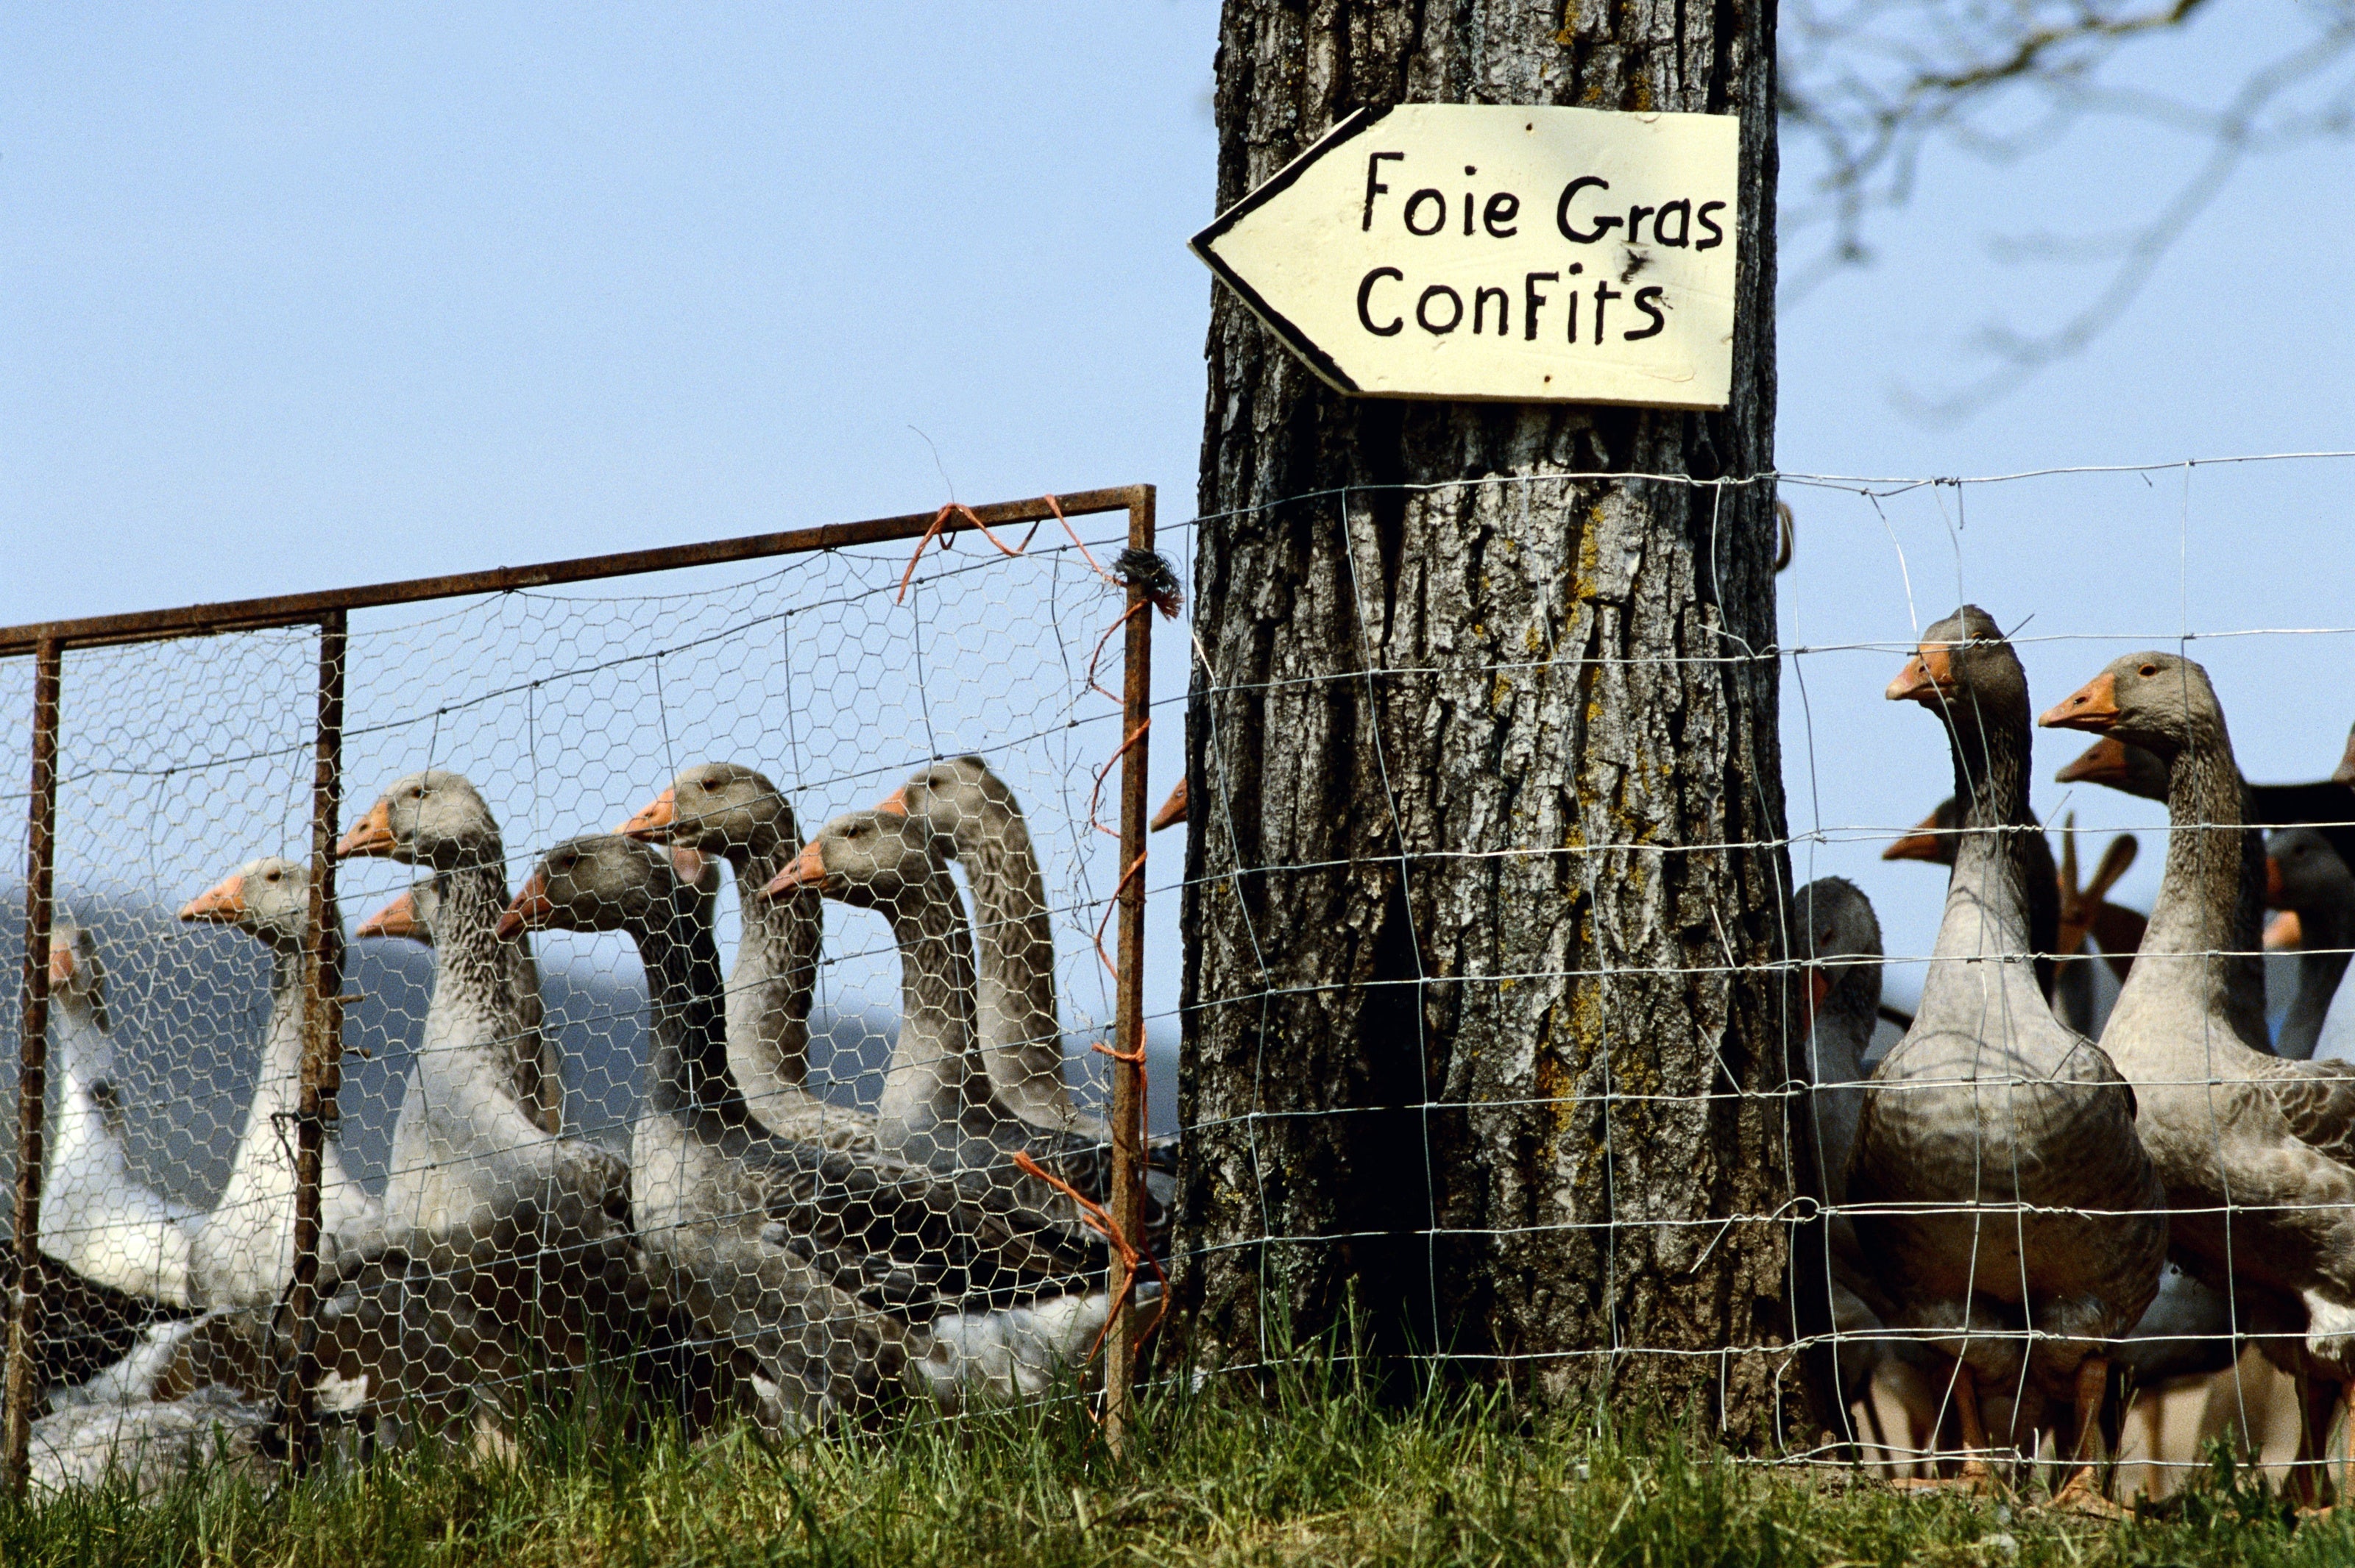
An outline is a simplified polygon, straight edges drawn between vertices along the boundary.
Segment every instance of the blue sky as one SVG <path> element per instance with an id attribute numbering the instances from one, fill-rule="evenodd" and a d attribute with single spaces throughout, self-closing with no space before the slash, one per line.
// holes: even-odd
<path id="1" fill-rule="evenodd" d="M 1111 26 L 1094 5 L 700 8 L 7 8 L 0 22 L 0 311 L 10 372 L 0 379 L 0 624 L 437 572 L 1133 480 L 1159 484 L 1166 522 L 1190 515 L 1203 397 L 1200 353 L 1212 283 L 1182 243 L 1210 215 L 1214 144 L 1208 99 L 1217 13 L 1208 0 L 1137 0 Z M 2099 285 L 2099 270 L 2001 261 L 1990 240 L 2106 228 L 2162 200 L 2188 144 L 2137 127 L 2090 131 L 2009 166 L 1934 153 L 1912 205 L 1880 224 L 1876 264 L 1840 275 L 1781 315 L 1780 464 L 1797 473 L 1950 475 L 2355 446 L 2355 228 L 2345 221 L 2350 149 L 2327 143 L 2254 160 L 2200 220 L 2142 296 L 2091 349 L 1958 425 L 1911 419 L 1894 390 L 1934 393 L 1971 378 L 1975 328 L 2051 322 Z M 1894 643 L 1967 593 L 2034 636 L 2118 632 L 2119 643 L 2039 642 L 2026 651 L 2040 698 L 2057 698 L 2115 652 L 2179 632 L 2355 624 L 2348 463 L 2255 469 L 2046 481 L 1867 502 L 1795 487 L 1800 556 L 1783 583 L 1787 643 Z M 1893 654 L 1807 655 L 1807 702 L 1786 684 L 1793 826 L 1901 824 L 1923 814 L 1945 787 L 1936 726 L 1879 700 Z M 2193 650 L 2216 668 L 2253 777 L 2314 776 L 2334 760 L 2355 707 L 2355 643 L 2340 636 L 2244 638 Z M 2246 0 L 2136 66 L 2152 84 L 2212 82 L 2295 32 L 2287 7 Z M 1802 848 L 1800 872 L 1855 872 L 1881 904 L 1896 951 L 1925 944 L 1940 890 L 1927 871 L 1879 866 L 1868 843 Z M 2110 795 L 2073 802 L 2090 825 L 2149 825 L 2154 814 Z M 1162 682 L 1181 683 L 1183 642 L 1163 638 Z M 1156 940 L 1156 991 L 1174 990 L 1171 944 Z M 2056 736 L 2039 743 L 2044 774 L 2076 749 Z M 2156 883 L 2155 837 L 2128 890 Z M 1176 776 L 1176 747 L 1161 747 L 1156 785 Z"/>

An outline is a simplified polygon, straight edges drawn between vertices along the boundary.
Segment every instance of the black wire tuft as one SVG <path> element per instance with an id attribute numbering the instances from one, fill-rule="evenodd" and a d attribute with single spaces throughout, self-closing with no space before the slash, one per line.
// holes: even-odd
<path id="1" fill-rule="evenodd" d="M 1144 587 L 1152 603 L 1165 618 L 1175 618 L 1183 605 L 1184 592 L 1172 561 L 1157 552 L 1131 547 L 1123 550 L 1114 563 L 1114 572 L 1124 583 Z"/>

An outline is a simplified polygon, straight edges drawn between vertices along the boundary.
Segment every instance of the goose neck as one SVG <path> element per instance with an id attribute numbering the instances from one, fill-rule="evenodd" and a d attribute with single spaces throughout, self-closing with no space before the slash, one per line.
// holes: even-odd
<path id="1" fill-rule="evenodd" d="M 1961 803 L 1961 831 L 1950 887 L 1950 911 L 1957 892 L 1967 893 L 1985 923 L 1975 944 L 1980 955 L 2029 953 L 2029 890 L 2033 850 L 2029 837 L 2041 831 L 2029 809 L 2028 727 L 2025 714 L 2011 715 L 1965 703 L 1948 713 L 1957 802 Z"/>
<path id="2" fill-rule="evenodd" d="M 654 1036 L 648 1097 L 658 1109 L 670 1113 L 717 1115 L 725 1125 L 741 1125 L 747 1118 L 745 1102 L 727 1061 L 723 985 L 716 944 L 708 921 L 700 918 L 687 890 L 682 890 L 678 901 L 667 907 L 658 905 L 652 916 L 632 927 L 646 974 Z"/>

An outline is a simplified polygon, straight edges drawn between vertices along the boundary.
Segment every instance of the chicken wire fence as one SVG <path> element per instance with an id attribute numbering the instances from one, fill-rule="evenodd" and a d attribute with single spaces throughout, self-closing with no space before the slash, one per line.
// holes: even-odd
<path id="1" fill-rule="evenodd" d="M 26 961 L 25 1027 L 8 1068 L 41 1157 L 9 1160 L 25 1228 L 11 1249 L 11 1458 L 49 1482 L 165 1464 L 194 1440 L 295 1459 L 440 1434 L 498 1435 L 533 1403 L 634 1399 L 699 1426 L 735 1412 L 780 1432 L 1050 1392 L 1107 1356 L 1114 1423 L 1167 1208 L 1144 1191 L 1140 1129 L 1141 855 L 1149 605 L 1173 591 L 1153 549 L 1151 490 L 1137 486 L 587 563 L 146 622 L 78 624 L 0 665 L 0 704 L 14 715 L 0 763 L 24 885 L 6 942 Z"/>
<path id="2" fill-rule="evenodd" d="M 1347 518 L 1354 580 L 1331 586 L 1351 628 L 1337 664 L 1253 686 L 1196 640 L 1193 945 L 1226 942 L 1225 985 L 1190 998 L 1189 1050 L 1221 1013 L 1255 1019 L 1218 1038 L 1228 1059 L 1188 1105 L 1188 1200 L 1208 1192 L 1216 1234 L 1188 1211 L 1179 1253 L 1246 1255 L 1263 1295 L 1259 1349 L 1316 1259 L 1386 1239 L 1420 1248 L 1431 1275 L 1487 1273 L 1428 1308 L 1443 1338 L 1423 1357 L 1543 1382 L 1549 1365 L 1598 1357 L 1763 1358 L 1780 1393 L 1786 1457 L 1904 1477 L 1977 1475 L 1990 1459 L 2060 1485 L 2079 1456 L 2108 1461 L 2086 1483 L 2158 1496 L 2182 1484 L 2219 1439 L 2312 1492 L 2329 1484 L 2304 1461 L 2345 1453 L 2355 1207 L 2355 995 L 2330 1009 L 2355 912 L 2355 790 L 2329 781 L 2353 717 L 2346 560 L 2318 502 L 2354 453 L 2321 453 L 1958 479 L 1550 475 L 1411 487 L 1483 550 L 1476 619 L 1529 624 L 1527 656 L 1391 656 L 1370 492 L 1297 497 Z M 1691 820 L 1613 833 L 1554 780 L 1517 797 L 1514 741 L 1438 815 L 1438 784 L 1384 750 L 1536 689 L 1769 661 L 1778 666 L 1787 838 L 1728 844 Z M 1728 985 L 1758 969 L 1788 981 L 1766 1049 L 1790 1071 L 1663 1094 L 1640 1045 L 1658 961 L 1626 959 L 1574 920 L 1496 971 L 1465 965 L 1449 919 L 1501 921 L 1620 880 L 1639 888 L 1669 855 L 1766 851 L 1787 904 L 1775 958 L 1743 961 L 1706 909 L 1667 910 L 1718 957 L 1681 971 Z M 1692 485 L 1692 554 L 1719 550 L 1714 521 L 1741 485 L 1775 484 L 1797 542 L 1779 585 L 1780 646 L 1744 648 L 1697 606 L 1674 645 L 1650 645 L 1595 610 L 1596 549 L 1595 485 Z M 1448 1347 L 1450 1302 L 1490 1311 L 1528 1275 L 1571 1258 L 1562 1298 L 1616 1296 L 1622 1253 L 1697 1267 L 1733 1232 L 1762 1226 L 1789 1233 L 1791 1319 L 1753 1344 L 1698 1344 L 1660 1315 L 1462 1351 Z M 1376 977 L 1412 995 L 1390 1019 L 1421 1065 L 1345 1107 L 1288 1050 L 1346 982 L 1291 961 L 1284 887 L 1336 873 L 1396 875 L 1412 950 Z M 1331 862 L 1267 856 L 1258 752 L 1292 695 L 1319 686 L 1359 694 L 1335 722 L 1382 795 Z M 1756 1105 L 1780 1159 L 1822 1178 L 1746 1211 L 1693 1213 L 1688 1183 L 1706 1136 L 1661 1141 L 1660 1101 L 1697 1130 L 1723 1099 Z M 1410 1212 L 1347 1226 L 1300 1196 L 1344 1117 L 1389 1114 L 1391 1191 Z M 1477 1206 L 1503 1179 L 1463 1125 L 1520 1113 L 1559 1191 L 1503 1220 Z M 1791 1397 L 1811 1352 L 1838 1381 L 1820 1439 Z M 2268 900 L 2304 926 L 2260 944 L 2256 904 Z M 2315 781 L 2240 792 L 2222 708 L 2248 774 Z"/>

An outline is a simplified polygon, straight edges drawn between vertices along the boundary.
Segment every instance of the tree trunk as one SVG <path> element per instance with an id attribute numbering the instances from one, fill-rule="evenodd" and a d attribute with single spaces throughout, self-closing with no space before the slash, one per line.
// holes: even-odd
<path id="1" fill-rule="evenodd" d="M 1774 1397 L 1785 1238 L 1768 1216 L 1793 1189 L 1784 1139 L 1782 989 L 1773 969 L 1788 887 L 1776 719 L 1771 481 L 1696 485 L 1634 475 L 1736 480 L 1772 469 L 1774 137 L 1771 0 L 1536 4 L 1524 0 L 1227 0 L 1217 67 L 1220 208 L 1235 201 L 1359 105 L 1456 101 L 1740 113 L 1743 160 L 1732 404 L 1726 413 L 1353 400 L 1325 388 L 1222 287 L 1215 289 L 1194 610 L 1203 648 L 1189 722 L 1182 1276 L 1198 1360 L 1236 1368 L 1337 1322 L 1354 1297 L 1380 1348 L 1433 1347 L 1550 1400 L 1652 1395 L 1676 1410 L 1708 1409 L 1730 1441 L 1766 1443 Z"/>

